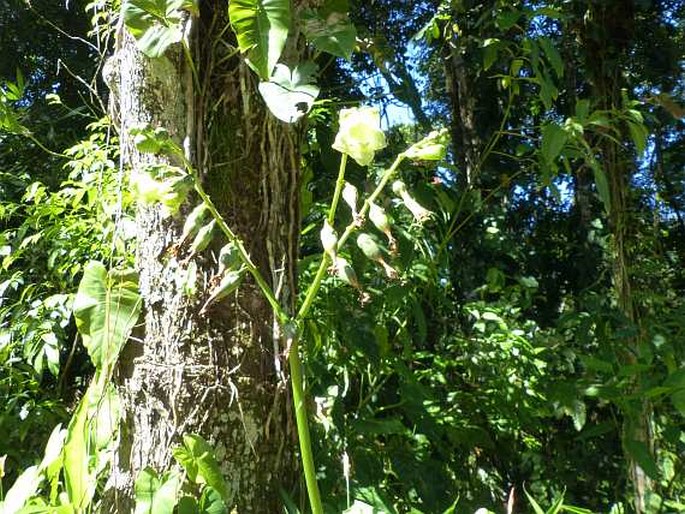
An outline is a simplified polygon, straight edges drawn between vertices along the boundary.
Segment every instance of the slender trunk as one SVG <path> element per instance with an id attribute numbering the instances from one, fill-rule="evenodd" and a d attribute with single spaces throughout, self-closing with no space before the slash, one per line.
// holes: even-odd
<path id="1" fill-rule="evenodd" d="M 481 143 L 476 124 L 475 93 L 471 85 L 471 79 L 462 54 L 462 49 L 457 41 L 453 41 L 449 47 L 448 58 L 446 65 L 447 90 L 450 96 L 452 111 L 451 121 L 452 125 L 452 135 L 455 148 L 461 147 L 457 153 L 458 159 L 466 174 L 468 187 L 477 188 L 479 181 L 479 166 Z"/>
<path id="2" fill-rule="evenodd" d="M 621 91 L 625 86 L 620 64 L 631 46 L 635 29 L 635 4 L 631 1 L 614 0 L 601 2 L 575 2 L 576 14 L 582 16 L 583 22 L 579 32 L 583 42 L 584 61 L 591 82 L 593 98 L 599 109 L 616 110 L 622 108 Z M 604 169 L 609 183 L 610 195 L 610 208 L 609 221 L 612 238 L 611 255 L 614 293 L 618 308 L 635 329 L 635 335 L 627 339 L 620 355 L 623 364 L 627 366 L 636 364 L 640 358 L 641 336 L 639 310 L 634 298 L 630 271 L 633 260 L 631 253 L 630 208 L 629 184 L 635 156 L 628 154 L 623 146 L 607 138 L 602 138 L 599 143 Z M 644 445 L 648 453 L 653 455 L 654 447 L 652 429 L 652 406 L 646 399 L 625 402 L 623 406 L 623 436 L 629 478 L 632 485 L 635 511 L 640 514 L 648 510 L 648 496 L 655 486 L 630 448 L 636 445 Z M 640 390 L 641 380 L 638 374 L 627 393 L 631 394 Z"/>
<path id="3" fill-rule="evenodd" d="M 253 282 L 246 280 L 234 297 L 211 307 L 205 314 L 200 311 L 217 273 L 212 250 L 193 258 L 184 248 L 177 254 L 171 249 L 180 238 L 183 219 L 164 218 L 158 206 L 140 206 L 137 213 L 138 249 L 136 257 L 144 308 L 142 341 L 130 343 L 122 354 L 117 381 L 122 399 L 123 418 L 120 444 L 104 505 L 106 512 L 133 512 L 133 484 L 139 471 L 147 465 L 161 471 L 173 465 L 171 450 L 185 433 L 199 433 L 213 445 L 240 513 L 278 512 L 280 508 L 279 487 L 291 492 L 298 477 L 288 391 L 281 363 L 282 342 L 269 305 Z M 298 226 L 298 132 L 280 123 L 265 111 L 252 74 L 236 57 L 223 55 L 225 46 L 217 42 L 227 23 L 225 2 L 209 0 L 201 3 L 201 18 L 187 21 L 186 31 L 200 79 L 198 91 L 178 46 L 169 50 L 165 59 L 150 60 L 141 55 L 130 35 L 121 34 L 116 59 L 118 63 L 122 159 L 134 174 L 149 164 L 164 162 L 163 156 L 138 153 L 132 142 L 131 128 L 141 123 L 165 128 L 184 149 L 201 174 L 207 193 L 244 242 L 253 259 L 285 305 L 293 303 Z M 198 296 L 185 297 L 176 280 L 192 259 L 198 264 Z M 224 243 L 217 238 L 213 253 Z M 185 212 L 197 203 L 196 199 L 185 207 Z"/>

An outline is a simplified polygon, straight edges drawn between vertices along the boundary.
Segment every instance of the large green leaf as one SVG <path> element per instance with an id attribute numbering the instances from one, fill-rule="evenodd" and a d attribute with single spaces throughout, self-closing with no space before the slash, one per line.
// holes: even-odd
<path id="1" fill-rule="evenodd" d="M 196 0 L 125 0 L 122 6 L 122 15 L 125 23 L 132 35 L 136 38 L 139 49 L 148 56 L 154 58 L 161 57 L 170 45 L 180 42 L 183 36 L 183 29 L 182 24 L 183 20 L 182 11 L 185 10 L 196 14 L 198 9 Z"/>
<path id="2" fill-rule="evenodd" d="M 229 4 L 229 15 L 231 24 L 236 34 L 239 48 L 242 54 L 246 54 L 246 61 L 259 76 L 263 80 L 268 80 L 280 57 L 286 42 L 291 23 L 290 0 L 231 0 Z"/>
<path id="3" fill-rule="evenodd" d="M 94 494 L 96 482 L 96 477 L 89 465 L 89 455 L 88 399 L 91 393 L 90 388 L 80 403 L 69 425 L 64 448 L 64 470 L 66 490 L 70 503 L 78 509 L 83 509 L 88 506 Z"/>
<path id="4" fill-rule="evenodd" d="M 105 370 L 105 375 L 116 361 L 120 352 L 140 314 L 141 302 L 137 289 L 137 278 L 134 273 L 113 271 L 108 274 L 103 264 L 95 260 L 87 264 L 74 301 L 73 308 L 76 324 L 93 363 L 97 369 Z"/>
<path id="5" fill-rule="evenodd" d="M 545 125 L 542 129 L 542 139 L 541 150 L 544 160 L 551 165 L 556 158 L 560 154 L 566 143 L 568 135 L 566 131 L 560 126 L 553 123 Z"/>
<path id="6" fill-rule="evenodd" d="M 145 467 L 140 473 L 135 482 L 135 495 L 136 501 L 135 514 L 172 514 L 177 500 L 177 496 L 181 486 L 181 479 L 179 475 L 175 474 L 159 477 L 153 468 Z"/>
<path id="7" fill-rule="evenodd" d="M 319 50 L 350 60 L 356 41 L 356 30 L 354 25 L 350 22 L 347 14 L 348 6 L 347 0 L 329 0 L 317 10 L 308 9 L 303 12 L 301 20 L 305 37 Z"/>
<path id="8" fill-rule="evenodd" d="M 185 469 L 190 480 L 199 484 L 206 484 L 220 493 L 221 497 L 227 500 L 229 491 L 218 464 L 214 457 L 212 448 L 200 435 L 184 435 L 183 440 L 184 446 L 173 449 L 173 454 L 175 458 Z"/>
<path id="9" fill-rule="evenodd" d="M 288 123 L 295 123 L 310 110 L 319 93 L 319 88 L 310 81 L 316 67 L 311 63 L 303 63 L 291 72 L 289 68 L 282 64 L 277 64 L 274 73 L 269 82 L 260 82 L 259 91 L 271 112 L 279 119 Z"/>

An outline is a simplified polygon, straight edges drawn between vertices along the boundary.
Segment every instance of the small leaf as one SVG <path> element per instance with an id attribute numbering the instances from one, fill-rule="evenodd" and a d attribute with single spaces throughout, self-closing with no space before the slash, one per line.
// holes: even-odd
<path id="1" fill-rule="evenodd" d="M 184 445 L 173 450 L 173 456 L 186 471 L 190 480 L 199 484 L 204 483 L 212 487 L 221 494 L 224 499 L 228 500 L 228 489 L 218 464 L 213 454 L 211 446 L 199 435 L 184 435 L 183 439 Z"/>
<path id="2" fill-rule="evenodd" d="M 595 183 L 597 188 L 597 192 L 604 206 L 606 214 L 609 214 L 611 210 L 611 201 L 609 185 L 606 173 L 599 163 L 596 160 L 592 159 L 590 163 L 592 170 L 593 168 Z"/>
<path id="3" fill-rule="evenodd" d="M 567 136 L 567 132 L 560 126 L 552 123 L 545 125 L 542 129 L 542 140 L 541 149 L 542 155 L 545 161 L 550 165 L 559 155 L 566 144 Z"/>
<path id="4" fill-rule="evenodd" d="M 563 71 L 564 71 L 562 58 L 557 49 L 548 37 L 543 37 L 538 39 L 538 42 L 544 53 L 547 60 L 552 66 L 557 77 L 560 78 L 563 76 Z"/>
<path id="5" fill-rule="evenodd" d="M 172 514 L 176 502 L 176 498 L 181 485 L 180 475 L 173 474 L 163 481 L 151 467 L 146 467 L 140 472 L 138 477 L 135 482 L 135 495 L 136 501 L 135 514 Z"/>
<path id="6" fill-rule="evenodd" d="M 184 10 L 197 14 L 198 8 L 195 0 L 126 0 L 121 7 L 124 22 L 132 35 L 136 38 L 139 49 L 150 58 L 160 58 L 170 46 L 181 41 L 183 36 L 183 17 L 181 11 Z"/>
<path id="7" fill-rule="evenodd" d="M 200 514 L 228 514 L 228 509 L 219 492 L 211 486 L 208 486 L 203 489 L 200 499 L 199 508 Z"/>

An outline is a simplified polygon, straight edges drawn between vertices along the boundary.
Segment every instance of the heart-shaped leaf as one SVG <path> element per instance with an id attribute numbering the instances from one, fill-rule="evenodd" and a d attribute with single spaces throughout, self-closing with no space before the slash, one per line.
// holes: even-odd
<path id="1" fill-rule="evenodd" d="M 285 45 L 291 22 L 290 0 L 231 0 L 229 4 L 229 15 L 231 24 L 235 32 L 241 53 L 246 54 L 246 61 L 262 80 L 267 80 L 279 59 Z"/>
<path id="2" fill-rule="evenodd" d="M 292 71 L 286 66 L 282 64 L 277 64 L 274 73 L 270 80 L 259 84 L 259 90 L 269 109 L 277 118 L 288 123 L 293 123 L 297 121 L 309 112 L 319 93 L 319 88 L 314 84 L 309 82 L 316 68 L 312 63 L 303 63 Z"/>
<path id="3" fill-rule="evenodd" d="M 120 352 L 140 314 L 141 302 L 137 289 L 137 278 L 133 272 L 108 272 L 103 264 L 95 260 L 87 264 L 74 301 L 73 308 L 76 324 L 85 346 L 96 368 L 107 371 L 116 361 Z"/>

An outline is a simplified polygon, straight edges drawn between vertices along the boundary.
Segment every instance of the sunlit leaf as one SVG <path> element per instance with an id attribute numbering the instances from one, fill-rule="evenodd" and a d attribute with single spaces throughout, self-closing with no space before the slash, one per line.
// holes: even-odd
<path id="1" fill-rule="evenodd" d="M 199 484 L 206 484 L 210 486 L 220 493 L 222 498 L 228 499 L 228 487 L 224 479 L 219 466 L 213 454 L 212 448 L 201 436 L 190 434 L 183 437 L 183 446 L 175 448 L 173 452 L 174 457 L 185 469 L 190 480 Z"/>
<path id="2" fill-rule="evenodd" d="M 236 35 L 240 52 L 246 55 L 246 61 L 262 80 L 268 80 L 282 53 L 291 25 L 290 0 L 230 0 L 229 5 L 229 15 L 231 24 Z"/>
<path id="3" fill-rule="evenodd" d="M 98 368 L 108 368 L 114 364 L 131 330 L 137 321 L 141 310 L 141 301 L 137 289 L 137 277 L 131 272 L 114 272 L 108 273 L 103 264 L 96 261 L 92 261 L 85 266 L 84 274 L 74 301 L 73 308 L 76 324 L 93 363 Z"/>
<path id="4" fill-rule="evenodd" d="M 310 63 L 305 63 L 295 68 L 291 73 L 289 68 L 282 64 L 277 64 L 273 75 L 270 80 L 259 84 L 259 90 L 269 109 L 277 118 L 288 123 L 293 123 L 309 112 L 319 93 L 319 88 L 311 82 L 314 69 L 314 65 Z"/>

